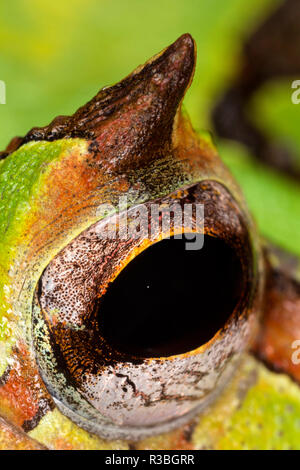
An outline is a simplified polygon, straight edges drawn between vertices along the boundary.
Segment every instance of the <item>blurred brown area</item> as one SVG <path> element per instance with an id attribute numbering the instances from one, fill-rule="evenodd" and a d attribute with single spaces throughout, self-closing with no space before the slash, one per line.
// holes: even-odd
<path id="1" fill-rule="evenodd" d="M 219 137 L 235 140 L 247 146 L 251 153 L 260 160 L 295 178 L 300 181 L 300 170 L 295 164 L 295 160 L 288 149 L 269 138 L 263 131 L 254 124 L 248 114 L 248 105 L 253 96 L 263 85 L 272 80 L 284 77 L 293 77 L 300 72 L 300 5 L 299 0 L 285 0 L 248 38 L 244 43 L 242 58 L 238 73 L 231 85 L 218 102 L 212 113 L 212 118 L 216 133 Z"/>

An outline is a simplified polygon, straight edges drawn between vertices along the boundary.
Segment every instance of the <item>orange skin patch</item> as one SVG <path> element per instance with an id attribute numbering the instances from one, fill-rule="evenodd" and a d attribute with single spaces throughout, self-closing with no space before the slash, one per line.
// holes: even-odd
<path id="1" fill-rule="evenodd" d="M 40 412 L 45 413 L 52 407 L 52 400 L 41 381 L 37 370 L 33 365 L 32 360 L 24 344 L 20 343 L 14 349 L 11 358 L 13 365 L 9 371 L 4 385 L 0 389 L 0 405 L 1 415 L 17 426 L 22 427 L 35 418 L 41 408 L 45 408 Z"/>

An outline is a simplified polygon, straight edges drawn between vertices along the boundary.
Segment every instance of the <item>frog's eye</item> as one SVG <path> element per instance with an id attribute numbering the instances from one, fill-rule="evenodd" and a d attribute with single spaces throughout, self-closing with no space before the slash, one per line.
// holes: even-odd
<path id="1" fill-rule="evenodd" d="M 83 427 L 102 436 L 132 439 L 169 429 L 188 419 L 212 400 L 230 377 L 251 335 L 253 319 L 253 302 L 256 286 L 252 250 L 243 215 L 232 197 L 221 184 L 213 182 L 203 182 L 184 191 L 177 198 L 179 203 L 204 204 L 205 217 L 203 249 L 186 250 L 186 238 L 179 239 L 162 231 L 161 224 L 156 225 L 156 231 L 151 239 L 146 236 L 124 239 L 102 237 L 111 221 L 105 219 L 93 225 L 76 238 L 53 259 L 42 274 L 36 290 L 33 311 L 33 335 L 36 354 L 42 376 L 58 407 L 68 416 Z M 174 201 L 175 195 L 163 202 Z"/>

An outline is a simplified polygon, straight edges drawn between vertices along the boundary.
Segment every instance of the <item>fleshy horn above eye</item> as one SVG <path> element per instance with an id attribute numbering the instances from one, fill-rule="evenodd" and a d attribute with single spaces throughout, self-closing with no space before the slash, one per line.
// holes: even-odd
<path id="1" fill-rule="evenodd" d="M 31 141 L 52 141 L 60 139 L 81 138 L 92 142 L 91 147 L 99 157 L 102 169 L 107 166 L 109 171 L 126 172 L 129 168 L 134 169 L 149 164 L 153 159 L 157 159 L 170 152 L 174 146 L 173 138 L 176 114 L 180 111 L 180 104 L 186 91 L 190 84 L 194 73 L 196 52 L 194 42 L 189 34 L 185 34 L 163 51 L 152 58 L 143 66 L 138 68 L 131 74 L 116 85 L 102 89 L 92 100 L 80 108 L 71 116 L 58 116 L 47 127 L 35 127 L 22 138 L 15 138 L 1 155 L 4 156 L 14 151 L 22 145 Z"/>

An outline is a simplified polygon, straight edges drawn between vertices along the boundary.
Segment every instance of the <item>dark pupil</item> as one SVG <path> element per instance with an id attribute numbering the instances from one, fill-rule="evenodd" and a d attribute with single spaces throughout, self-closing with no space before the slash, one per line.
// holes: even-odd
<path id="1" fill-rule="evenodd" d="M 197 251 L 186 251 L 185 246 L 186 239 L 179 240 L 172 238 L 153 245 L 130 262 L 111 285 L 99 304 L 99 323 L 102 334 L 110 344 L 119 351 L 142 357 L 158 357 L 174 355 L 190 351 L 207 342 L 225 324 L 241 296 L 242 282 L 242 270 L 240 262 L 233 249 L 220 240 L 205 235 L 204 247 Z"/>

